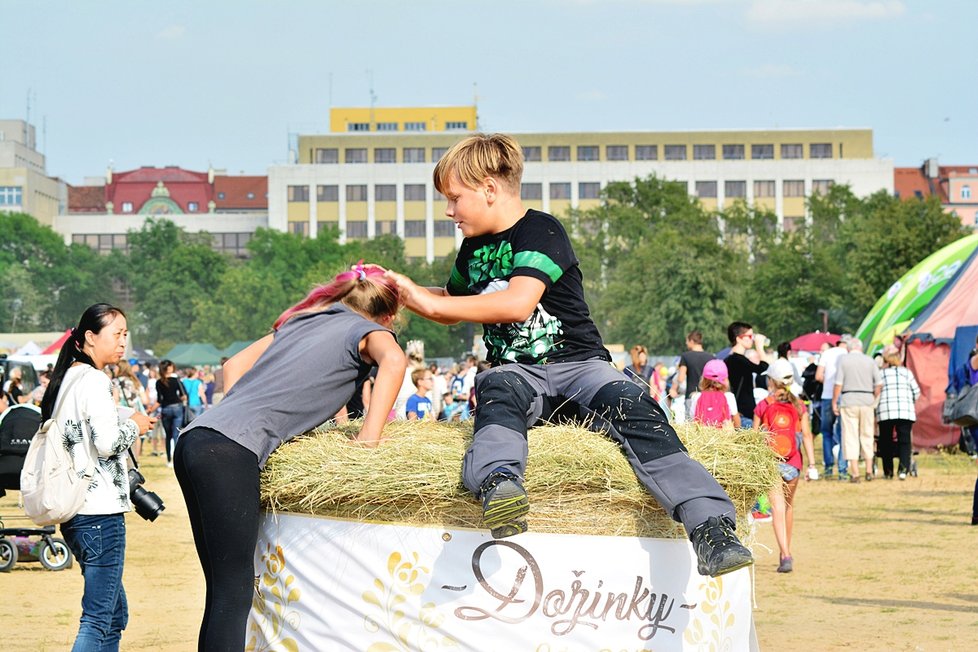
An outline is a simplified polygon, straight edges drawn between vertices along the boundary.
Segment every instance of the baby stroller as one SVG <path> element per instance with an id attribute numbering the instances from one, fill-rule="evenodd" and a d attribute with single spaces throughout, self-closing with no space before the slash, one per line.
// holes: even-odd
<path id="1" fill-rule="evenodd" d="M 10 571 L 18 561 L 38 561 L 49 570 L 61 570 L 72 566 L 72 555 L 66 543 L 61 539 L 54 536 L 55 526 L 35 527 L 25 515 L 9 516 L 0 516 L 0 572 Z M 41 422 L 40 410 L 33 405 L 23 404 L 10 407 L 0 415 L 0 498 L 6 494 L 6 489 L 19 490 L 20 475 L 30 443 Z M 5 521 L 27 521 L 23 527 L 7 527 Z"/>

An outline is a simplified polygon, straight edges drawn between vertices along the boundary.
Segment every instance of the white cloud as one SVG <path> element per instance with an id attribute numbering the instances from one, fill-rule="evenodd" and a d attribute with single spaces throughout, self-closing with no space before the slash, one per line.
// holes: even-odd
<path id="1" fill-rule="evenodd" d="M 768 63 L 751 68 L 746 68 L 742 71 L 745 76 L 760 79 L 772 79 L 792 77 L 800 74 L 800 72 L 787 64 L 778 64 Z"/>
<path id="2" fill-rule="evenodd" d="M 165 28 L 156 34 L 156 38 L 160 40 L 179 40 L 184 36 L 187 30 L 185 26 L 181 25 L 170 25 Z"/>
<path id="3" fill-rule="evenodd" d="M 777 24 L 794 23 L 801 24 L 850 22 L 864 20 L 878 20 L 889 19 L 901 16 L 906 10 L 904 2 L 899 0 L 753 0 L 747 15 L 750 22 L 761 24 Z"/>

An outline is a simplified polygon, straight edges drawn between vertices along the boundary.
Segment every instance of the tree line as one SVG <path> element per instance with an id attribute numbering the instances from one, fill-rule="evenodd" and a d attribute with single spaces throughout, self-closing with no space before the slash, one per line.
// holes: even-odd
<path id="1" fill-rule="evenodd" d="M 810 221 L 793 232 L 782 232 L 773 213 L 738 203 L 722 211 L 707 211 L 682 185 L 652 176 L 608 185 L 599 207 L 561 214 L 580 258 L 591 312 L 607 343 L 645 344 L 652 353 L 671 354 L 682 351 L 685 333 L 696 327 L 704 333 L 708 349 L 725 346 L 725 326 L 741 318 L 777 342 L 828 325 L 831 330 L 852 332 L 881 294 L 908 269 L 940 247 L 968 233 L 955 216 L 944 213 L 937 198 L 900 200 L 882 191 L 862 199 L 841 185 L 808 199 Z M 237 340 L 253 340 L 265 334 L 280 312 L 303 297 L 310 289 L 361 259 L 404 272 L 423 285 L 445 285 L 453 259 L 427 263 L 406 258 L 402 240 L 391 235 L 340 244 L 337 230 L 323 230 L 314 238 L 259 228 L 247 245 L 249 256 L 240 260 L 212 250 L 208 233 L 188 233 L 166 219 L 152 219 L 128 234 L 128 249 L 100 255 L 83 244 L 65 245 L 61 236 L 23 213 L 0 213 L 0 331 L 57 331 L 74 325 L 84 308 L 97 301 L 114 302 L 127 310 L 134 344 L 162 355 L 178 342 L 202 341 L 223 347 Z M 472 348 L 472 325 L 444 327 L 405 312 L 400 319 L 399 340 L 425 340 L 427 356 L 459 356 Z"/>

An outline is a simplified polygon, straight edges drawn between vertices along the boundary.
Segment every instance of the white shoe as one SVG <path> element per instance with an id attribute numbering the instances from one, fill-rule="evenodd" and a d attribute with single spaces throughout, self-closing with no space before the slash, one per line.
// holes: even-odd
<path id="1" fill-rule="evenodd" d="M 167 462 L 166 465 L 166 467 L 172 469 L 173 467 L 173 463 L 171 462 Z"/>
<path id="2" fill-rule="evenodd" d="M 898 475 L 899 480 L 906 480 L 907 476 L 907 473 L 905 472 L 900 472 Z"/>

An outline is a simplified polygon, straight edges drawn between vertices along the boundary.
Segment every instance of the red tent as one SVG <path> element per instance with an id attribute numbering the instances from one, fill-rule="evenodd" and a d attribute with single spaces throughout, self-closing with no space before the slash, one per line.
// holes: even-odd
<path id="1" fill-rule="evenodd" d="M 42 351 L 41 353 L 45 355 L 54 354 L 58 354 L 64 344 L 71 335 L 71 329 L 67 329 L 65 333 L 54 342 Z"/>
<path id="2" fill-rule="evenodd" d="M 958 326 L 978 325 L 978 303 L 974 296 L 978 283 L 978 250 L 976 250 L 909 326 L 906 353 L 907 366 L 915 374 L 922 393 L 916 404 L 917 420 L 914 430 L 914 443 L 916 447 L 929 448 L 954 445 L 960 436 L 960 428 L 943 424 L 941 419 L 948 377 L 951 344 Z"/>

